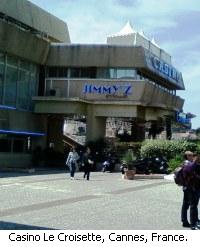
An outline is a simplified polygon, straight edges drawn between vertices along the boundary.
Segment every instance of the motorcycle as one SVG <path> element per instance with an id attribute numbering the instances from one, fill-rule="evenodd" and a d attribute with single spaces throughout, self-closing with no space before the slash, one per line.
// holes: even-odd
<path id="1" fill-rule="evenodd" d="M 102 163 L 102 171 L 104 172 L 108 171 L 109 172 L 113 172 L 115 167 L 116 161 L 117 160 L 110 155 L 112 154 L 108 154 L 108 158 Z"/>
<path id="2" fill-rule="evenodd" d="M 157 157 L 147 158 L 137 160 L 136 165 L 135 163 L 136 168 L 136 172 L 140 174 L 148 174 L 153 173 L 164 174 L 168 174 L 168 166 L 167 161 L 164 157 L 160 157 L 156 156 Z"/>
<path id="3" fill-rule="evenodd" d="M 167 174 L 168 172 L 168 167 L 167 160 L 165 158 L 160 156 L 161 157 L 156 157 L 152 158 L 151 162 L 151 166 L 150 166 L 152 170 L 152 173 Z"/>
<path id="4" fill-rule="evenodd" d="M 136 173 L 141 174 L 148 174 L 146 175 L 150 174 L 149 160 L 146 158 L 142 159 L 138 159 L 135 163 L 136 171 Z"/>

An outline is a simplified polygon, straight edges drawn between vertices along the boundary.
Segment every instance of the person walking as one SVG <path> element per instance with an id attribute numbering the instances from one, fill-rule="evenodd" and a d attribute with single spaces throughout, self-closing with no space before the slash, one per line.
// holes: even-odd
<path id="1" fill-rule="evenodd" d="M 188 190 L 187 186 L 183 186 L 183 199 L 181 211 L 181 216 L 182 226 L 185 227 L 190 227 L 190 224 L 187 217 L 187 212 L 189 208 L 189 203 Z M 184 154 L 184 159 L 185 159 L 183 163 L 183 166 L 190 165 L 193 163 L 193 153 L 190 151 L 186 151 Z"/>
<path id="2" fill-rule="evenodd" d="M 92 169 L 93 164 L 94 166 L 94 161 L 92 156 L 91 151 L 89 147 L 88 148 L 87 146 L 86 151 L 83 156 L 83 164 L 84 174 L 83 178 L 85 179 L 86 177 L 88 181 L 90 178 L 90 173 Z"/>
<path id="3" fill-rule="evenodd" d="M 195 217 L 195 222 L 196 222 L 192 227 L 196 229 L 200 229 L 200 220 L 198 216 L 198 207 L 200 196 L 200 155 L 198 154 L 194 154 L 193 156 L 194 164 L 192 168 L 193 169 L 192 172 L 193 178 L 192 176 L 191 186 L 194 193 L 195 205 L 194 204 L 195 209 L 194 209 L 196 214 Z"/>
<path id="4" fill-rule="evenodd" d="M 193 230 L 195 230 L 200 229 L 198 224 L 198 211 L 199 193 L 200 177 L 197 173 L 197 168 L 199 160 L 198 161 L 197 156 L 192 153 L 187 152 L 186 155 L 187 162 L 185 162 L 183 170 L 183 175 L 185 183 L 183 187 L 183 191 L 184 195 L 183 198 L 182 213 L 182 217 L 183 227 L 189 227 Z M 187 214 L 188 208 L 190 211 L 190 225 L 187 219 Z"/>
<path id="5" fill-rule="evenodd" d="M 69 168 L 70 172 L 70 177 L 73 181 L 74 179 L 74 177 L 77 165 L 77 162 L 79 159 L 80 158 L 77 152 L 76 153 L 76 148 L 73 146 L 71 149 L 71 150 L 68 155 L 66 162 L 66 164 Z"/>

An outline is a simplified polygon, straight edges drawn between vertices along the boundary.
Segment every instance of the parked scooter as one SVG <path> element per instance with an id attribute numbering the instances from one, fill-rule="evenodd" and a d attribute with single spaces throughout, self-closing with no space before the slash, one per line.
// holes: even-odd
<path id="1" fill-rule="evenodd" d="M 113 157 L 112 157 L 110 153 L 109 153 L 105 161 L 103 162 L 102 167 L 102 171 L 104 172 L 108 171 L 109 172 L 113 172 L 115 167 L 116 161 L 117 160 Z"/>
<path id="2" fill-rule="evenodd" d="M 139 159 L 135 162 L 136 172 L 136 173 L 141 174 L 150 174 L 151 170 L 150 172 L 149 164 L 149 160 L 146 158 L 142 158 L 144 159 Z"/>
<path id="3" fill-rule="evenodd" d="M 136 165 L 135 163 L 137 173 L 142 174 L 158 173 L 159 174 L 168 174 L 168 166 L 167 161 L 164 157 L 160 157 L 156 156 L 157 157 L 147 158 L 137 160 Z"/>
<path id="4" fill-rule="evenodd" d="M 156 173 L 167 174 L 168 172 L 168 166 L 167 161 L 164 157 L 158 156 L 156 157 L 154 157 L 151 159 L 150 168 L 152 171 L 152 173 Z"/>

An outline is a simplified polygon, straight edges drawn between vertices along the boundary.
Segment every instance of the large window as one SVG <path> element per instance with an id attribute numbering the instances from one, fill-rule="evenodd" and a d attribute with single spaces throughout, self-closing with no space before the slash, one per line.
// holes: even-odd
<path id="1" fill-rule="evenodd" d="M 0 152 L 4 152 L 19 153 L 27 153 L 31 151 L 31 138 L 26 136 L 2 136 L 2 138 L 0 133 Z"/>
<path id="2" fill-rule="evenodd" d="M 96 68 L 94 67 L 89 67 L 85 68 L 70 68 L 70 78 L 96 78 Z"/>
<path id="3" fill-rule="evenodd" d="M 0 104 L 4 103 L 3 102 L 3 85 L 4 79 L 5 63 L 5 57 L 4 55 L 0 53 Z"/>
<path id="4" fill-rule="evenodd" d="M 25 146 L 26 140 L 24 139 L 13 139 L 13 144 L 12 149 L 14 150 L 11 150 L 15 153 L 23 153 L 25 150 Z"/>
<path id="5" fill-rule="evenodd" d="M 97 71 L 97 78 L 114 79 L 137 79 L 137 71 L 135 69 L 121 68 L 98 68 Z"/>
<path id="6" fill-rule="evenodd" d="M 31 64 L 30 67 L 30 88 L 29 86 L 30 91 L 30 95 L 33 96 L 37 96 L 37 69 L 36 65 Z"/>
<path id="7" fill-rule="evenodd" d="M 76 67 L 72 68 L 60 67 L 48 67 L 46 70 L 46 77 L 53 78 L 89 78 L 96 78 L 96 67 L 88 67 L 84 68 Z"/>
<path id="8" fill-rule="evenodd" d="M 107 79 L 124 78 L 132 78 L 136 79 L 137 77 L 137 72 L 135 69 L 123 68 L 107 68 L 87 67 L 74 67 L 70 68 L 62 67 L 47 67 L 46 72 L 46 77 L 49 78 L 103 78 Z"/>
<path id="9" fill-rule="evenodd" d="M 114 68 L 116 69 L 109 69 L 110 78 L 136 78 L 137 73 L 136 70 L 132 69 L 122 69 L 116 68 L 118 69 Z"/>
<path id="10" fill-rule="evenodd" d="M 6 76 L 5 89 L 4 88 L 5 92 L 4 101 L 5 105 L 11 106 L 15 106 L 16 104 L 16 98 L 17 86 L 18 72 L 17 67 L 15 67 L 7 66 L 6 72 Z"/>
<path id="11" fill-rule="evenodd" d="M 22 60 L 16 57 L 0 53 L 0 104 L 14 107 L 25 110 L 32 110 L 33 106 L 32 101 L 32 96 L 37 96 L 38 80 L 38 73 L 36 65 L 24 60 Z"/>
<path id="12" fill-rule="evenodd" d="M 24 70 L 20 70 L 19 76 L 18 89 L 18 107 L 21 109 L 27 109 L 29 105 L 28 103 L 29 101 L 30 96 L 29 93 L 29 72 Z"/>
<path id="13" fill-rule="evenodd" d="M 11 139 L 0 139 L 0 152 L 11 152 L 11 146 L 12 144 Z"/>
<path id="14" fill-rule="evenodd" d="M 56 78 L 67 78 L 68 76 L 68 69 L 64 67 L 48 67 L 46 71 L 46 75 L 47 77 Z"/>

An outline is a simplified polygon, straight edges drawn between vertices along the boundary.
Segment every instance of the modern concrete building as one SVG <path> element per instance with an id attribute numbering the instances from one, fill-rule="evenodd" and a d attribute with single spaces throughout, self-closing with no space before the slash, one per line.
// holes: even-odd
<path id="1" fill-rule="evenodd" d="M 184 90 L 184 85 L 181 73 L 171 64 L 171 56 L 156 45 L 154 41 L 148 40 L 143 33 L 134 31 L 129 23 L 125 27 L 120 33 L 107 37 L 107 44 L 95 45 L 83 45 L 71 44 L 67 24 L 26 0 L 18 0 L 12 1 L 0 0 L 0 160 L 1 166 L 20 165 L 29 164 L 31 160 L 31 153 L 38 144 L 44 149 L 53 141 L 55 150 L 63 152 L 62 133 L 64 117 L 75 115 L 80 116 L 85 116 L 87 125 L 87 140 L 94 140 L 105 136 L 106 118 L 120 118 L 129 119 L 132 123 L 132 140 L 143 140 L 145 123 L 149 122 L 154 126 L 158 123 L 166 126 L 168 138 L 170 135 L 170 121 L 174 118 L 176 112 L 182 110 L 184 100 L 175 94 L 177 90 Z"/>

